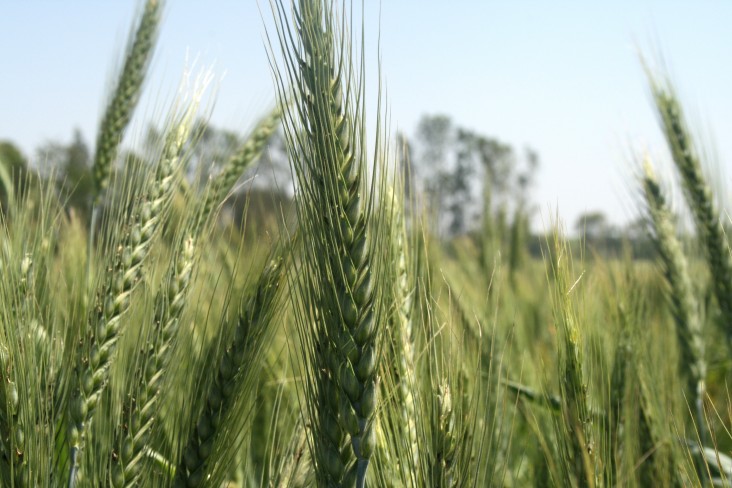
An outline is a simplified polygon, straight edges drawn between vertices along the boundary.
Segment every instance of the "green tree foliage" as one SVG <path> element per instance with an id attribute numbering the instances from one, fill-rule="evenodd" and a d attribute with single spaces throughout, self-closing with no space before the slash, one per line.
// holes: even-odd
<path id="1" fill-rule="evenodd" d="M 409 141 L 403 134 L 399 135 L 399 147 L 406 148 L 410 165 L 408 169 L 415 181 L 410 190 L 418 186 L 424 193 L 437 226 L 449 236 L 459 235 L 475 229 L 482 216 L 494 220 L 499 213 L 519 214 L 520 219 L 531 210 L 529 194 L 539 163 L 538 153 L 528 148 L 522 156 L 509 144 L 454 123 L 447 115 L 424 115 L 419 121 L 414 142 Z"/>
<path id="2" fill-rule="evenodd" d="M 410 142 L 403 134 L 398 135 L 398 142 L 403 154 L 400 163 L 403 174 L 407 173 L 413 178 L 405 180 L 404 194 L 410 199 L 415 191 L 423 191 L 434 226 L 446 237 L 453 237 L 477 231 L 480 260 L 484 271 L 489 277 L 497 263 L 498 256 L 505 255 L 511 274 L 521 266 L 530 242 L 530 222 L 533 209 L 530 195 L 539 165 L 538 153 L 529 148 L 519 152 L 509 144 L 456 124 L 446 115 L 425 115 L 420 119 L 414 143 Z"/>
<path id="3" fill-rule="evenodd" d="M 601 211 L 590 211 L 580 215 L 576 221 L 575 229 L 578 233 L 583 234 L 589 239 L 594 240 L 599 239 L 607 235 L 609 231 L 609 223 L 605 214 Z"/>
<path id="4" fill-rule="evenodd" d="M 66 206 L 75 209 L 85 215 L 93 192 L 93 182 L 91 168 L 90 150 L 80 131 L 76 129 L 73 134 L 71 142 L 67 144 L 53 142 L 47 143 L 40 147 L 37 152 L 41 165 L 49 171 L 53 171 L 57 180 L 57 188 Z"/>

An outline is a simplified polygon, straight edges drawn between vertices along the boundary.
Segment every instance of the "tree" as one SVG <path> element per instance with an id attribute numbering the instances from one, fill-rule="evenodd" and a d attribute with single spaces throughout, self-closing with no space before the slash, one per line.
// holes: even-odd
<path id="1" fill-rule="evenodd" d="M 474 193 L 478 190 L 473 181 L 477 168 L 476 155 L 475 136 L 472 132 L 454 125 L 448 116 L 441 115 L 423 116 L 419 124 L 417 133 L 419 172 L 431 211 L 436 215 L 436 222 L 439 228 L 447 231 L 450 236 L 463 233 L 472 225 L 471 212 L 475 200 Z"/>
<path id="2" fill-rule="evenodd" d="M 199 177 L 201 182 L 205 183 L 211 175 L 216 174 L 241 144 L 241 139 L 235 132 L 217 127 L 204 120 L 198 120 L 192 132 L 195 136 L 189 152 L 190 159 L 188 164 L 189 170 L 193 176 Z"/>
<path id="3" fill-rule="evenodd" d="M 451 142 L 452 122 L 448 116 L 442 115 L 436 115 L 432 116 L 424 115 L 420 120 L 417 131 L 418 140 L 421 146 L 421 151 L 420 158 L 423 163 L 432 169 L 438 168 L 443 165 L 447 158 L 448 147 Z"/>
<path id="4" fill-rule="evenodd" d="M 13 143 L 9 141 L 0 141 L 0 162 L 6 171 L 13 176 L 14 181 L 20 180 L 27 170 L 27 160 L 17 146 Z"/>
<path id="5" fill-rule="evenodd" d="M 416 144 L 411 144 L 401 135 L 399 144 L 409 150 L 410 161 L 414 161 L 414 167 L 408 169 L 412 175 L 417 175 L 438 229 L 451 236 L 465 233 L 477 227 L 476 223 L 482 216 L 483 236 L 490 236 L 497 246 L 502 237 L 495 241 L 497 229 L 494 225 L 498 215 L 512 215 L 519 224 L 517 236 L 524 235 L 523 228 L 528 225 L 531 208 L 529 195 L 539 163 L 538 153 L 528 148 L 524 152 L 523 157 L 519 158 L 511 145 L 458 125 L 445 115 L 426 115 L 421 118 L 417 129 Z"/>
<path id="6" fill-rule="evenodd" d="M 250 175 L 257 175 L 253 183 L 255 187 L 266 189 L 271 189 L 278 193 L 292 194 L 294 189 L 293 187 L 294 183 L 292 177 L 284 137 L 281 131 L 277 130 L 272 135 L 256 166 L 249 171 Z"/>
<path id="7" fill-rule="evenodd" d="M 575 224 L 575 229 L 580 235 L 584 235 L 588 240 L 597 241 L 606 237 L 609 230 L 609 225 L 605 214 L 601 211 L 591 211 L 581 214 L 578 218 Z"/>
<path id="8" fill-rule="evenodd" d="M 46 143 L 38 149 L 38 157 L 42 164 L 46 168 L 46 172 L 56 177 L 57 187 L 67 207 L 72 207 L 85 213 L 89 210 L 93 189 L 93 182 L 91 170 L 91 161 L 89 148 L 80 131 L 75 129 L 71 143 L 67 145 L 55 142 Z"/>
<path id="9" fill-rule="evenodd" d="M 438 229 L 442 227 L 442 215 L 449 190 L 445 188 L 448 178 L 448 148 L 451 143 L 452 123 L 449 117 L 442 115 L 421 117 L 417 130 L 417 138 L 419 149 L 418 157 L 419 163 L 419 168 L 415 173 L 420 180 L 427 202 L 428 209 L 431 214 Z"/>
<path id="10" fill-rule="evenodd" d="M 64 181 L 69 205 L 78 208 L 83 208 L 87 206 L 90 200 L 93 189 L 93 180 L 92 180 L 90 152 L 88 147 L 82 136 L 81 132 L 78 129 L 74 131 L 73 140 L 66 150 L 66 159 L 64 168 L 65 176 Z"/>

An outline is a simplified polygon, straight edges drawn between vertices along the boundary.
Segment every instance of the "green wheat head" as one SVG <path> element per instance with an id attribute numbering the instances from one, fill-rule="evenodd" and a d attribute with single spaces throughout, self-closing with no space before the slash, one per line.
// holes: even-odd
<path id="1" fill-rule="evenodd" d="M 653 239 L 661 259 L 665 278 L 670 291 L 670 298 L 681 355 L 681 364 L 688 368 L 689 392 L 700 400 L 699 395 L 703 396 L 703 384 L 706 374 L 706 364 L 704 354 L 704 343 L 698 307 L 688 272 L 687 262 L 677 237 L 675 227 L 662 189 L 657 180 L 650 162 L 645 162 L 645 173 L 642 181 L 647 209 L 647 213 L 653 229 Z"/>
<path id="2" fill-rule="evenodd" d="M 78 457 L 83 449 L 87 428 L 108 380 L 111 360 L 124 324 L 124 315 L 129 309 L 132 292 L 142 277 L 142 267 L 165 219 L 181 175 L 184 158 L 183 149 L 188 137 L 197 108 L 198 94 L 193 103 L 171 117 L 172 122 L 152 180 L 148 183 L 143 195 L 134 209 L 126 230 L 117 230 L 117 235 L 124 236 L 114 253 L 110 265 L 110 271 L 102 282 L 97 292 L 95 305 L 89 314 L 87 325 L 81 332 L 83 337 L 81 346 L 78 350 L 77 367 L 68 408 L 72 471 L 70 477 L 72 485 L 77 475 Z"/>
<path id="3" fill-rule="evenodd" d="M 205 394 L 205 402 L 202 410 L 194 420 L 187 440 L 184 445 L 177 465 L 174 486 L 188 487 L 201 486 L 223 477 L 226 463 L 210 464 L 223 440 L 232 435 L 238 438 L 231 419 L 247 414 L 247 408 L 242 401 L 251 401 L 241 398 L 241 392 L 251 391 L 262 365 L 262 351 L 271 339 L 277 315 L 277 301 L 285 273 L 285 246 L 276 246 L 272 256 L 263 269 L 253 290 L 243 298 L 233 339 L 221 354 L 218 363 L 214 363 L 214 377 Z"/>
<path id="4" fill-rule="evenodd" d="M 122 69 L 118 77 L 111 99 L 108 104 L 101 122 L 94 155 L 93 170 L 95 203 L 99 204 L 109 184 L 110 175 L 126 128 L 137 104 L 156 40 L 161 15 L 163 0 L 146 0 L 137 28 L 130 39 Z"/>
<path id="5" fill-rule="evenodd" d="M 364 487 L 368 465 L 375 448 L 375 417 L 377 409 L 378 371 L 383 314 L 382 300 L 388 285 L 374 252 L 388 246 L 386 222 L 382 222 L 375 198 L 382 186 L 376 168 L 383 160 L 383 149 L 377 145 L 373 168 L 367 163 L 362 70 L 357 72 L 346 28 L 331 2 L 304 0 L 295 7 L 292 18 L 287 18 L 285 7 L 279 2 L 274 10 L 278 20 L 278 34 L 282 47 L 283 71 L 276 70 L 275 77 L 280 89 L 281 106 L 290 98 L 285 82 L 292 86 L 293 102 L 285 111 L 285 132 L 292 165 L 298 184 L 297 209 L 303 247 L 297 288 L 302 297 L 298 321 L 310 370 L 307 379 L 307 408 L 314 430 L 314 456 L 319 484 Z"/>
<path id="6" fill-rule="evenodd" d="M 711 190 L 704 176 L 702 162 L 691 135 L 681 106 L 673 89 L 669 82 L 659 80 L 648 74 L 654 99 L 667 142 L 671 152 L 675 166 L 680 176 L 686 199 L 694 219 L 695 225 L 701 239 L 710 271 L 713 277 L 712 284 L 721 312 L 720 323 L 729 340 L 732 341 L 732 331 L 729 326 L 732 322 L 732 259 L 728 242 L 721 224 L 719 211 L 716 207 Z"/>
<path id="7" fill-rule="evenodd" d="M 594 486 L 597 470 L 595 463 L 596 449 L 594 442 L 593 421 L 590 409 L 588 391 L 589 386 L 584 363 L 585 350 L 582 327 L 576 310 L 577 306 L 573 298 L 578 292 L 579 281 L 572 281 L 573 266 L 571 254 L 564 238 L 557 232 L 554 237 L 551 259 L 554 279 L 554 316 L 558 327 L 559 353 L 559 382 L 561 402 L 562 423 L 556 436 L 567 441 L 561 451 L 566 458 L 571 471 L 566 482 L 571 481 L 579 486 Z"/>

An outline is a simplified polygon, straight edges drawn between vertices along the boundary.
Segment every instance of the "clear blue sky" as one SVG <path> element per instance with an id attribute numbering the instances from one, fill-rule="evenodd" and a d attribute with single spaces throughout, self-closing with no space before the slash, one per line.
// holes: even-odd
<path id="1" fill-rule="evenodd" d="M 632 201 L 630 151 L 646 147 L 661 159 L 665 154 L 638 56 L 638 47 L 651 55 L 662 50 L 695 128 L 703 134 L 719 165 L 720 182 L 725 183 L 732 151 L 732 64 L 731 3 L 630 0 L 609 2 L 563 1 L 450 1 L 385 0 L 380 7 L 382 74 L 386 82 L 392 127 L 413 134 L 421 114 L 447 113 L 457 123 L 518 146 L 531 145 L 542 158 L 534 199 L 546 217 L 556 205 L 570 227 L 579 213 L 602 208 L 616 224 L 635 216 Z M 113 68 L 122 51 L 138 1 L 0 0 L 0 139 L 14 140 L 31 157 L 36 147 L 48 140 L 69 141 L 76 126 L 92 144 Z M 204 65 L 213 65 L 220 81 L 212 120 L 214 124 L 242 131 L 275 100 L 264 44 L 264 22 L 271 24 L 268 0 L 261 0 L 262 15 L 256 0 L 168 0 L 159 45 L 137 123 L 139 134 L 145 118 L 157 114 L 174 93 L 188 53 Z M 366 35 L 375 42 L 379 28 L 379 2 L 366 0 Z M 368 56 L 376 58 L 370 42 Z"/>

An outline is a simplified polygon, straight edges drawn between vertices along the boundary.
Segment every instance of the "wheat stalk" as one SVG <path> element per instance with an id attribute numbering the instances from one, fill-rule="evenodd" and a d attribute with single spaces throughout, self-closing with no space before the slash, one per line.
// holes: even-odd
<path id="1" fill-rule="evenodd" d="M 395 360 L 398 366 L 397 377 L 400 396 L 402 423 L 405 427 L 412 458 L 412 466 L 415 471 L 419 465 L 419 448 L 418 444 L 414 393 L 416 389 L 415 380 L 416 371 L 415 366 L 414 337 L 412 314 L 413 308 L 413 296 L 414 292 L 410 275 L 410 263 L 407 253 L 402 203 L 403 199 L 396 196 L 393 212 L 393 231 L 396 260 L 396 271 L 397 277 L 395 289 L 396 306 L 396 319 L 395 328 L 397 332 L 396 342 L 399 347 Z"/>
<path id="2" fill-rule="evenodd" d="M 646 159 L 644 166 L 643 186 L 648 216 L 653 228 L 653 241 L 661 259 L 665 280 L 669 288 L 671 305 L 678 345 L 681 353 L 680 366 L 687 378 L 687 390 L 691 393 L 696 412 L 696 425 L 703 446 L 706 439 L 705 419 L 703 405 L 705 393 L 706 364 L 705 357 L 705 347 L 698 307 L 688 272 L 687 262 L 677 238 L 675 228 L 662 190 L 656 179 L 650 161 Z M 705 469 L 700 465 L 697 469 L 701 480 Z"/>
<path id="3" fill-rule="evenodd" d="M 118 487 L 139 485 L 142 472 L 140 468 L 148 446 L 150 436 L 159 405 L 160 384 L 169 360 L 170 352 L 185 306 L 194 266 L 197 259 L 196 239 L 188 233 L 180 241 L 180 246 L 175 255 L 168 272 L 167 285 L 158 291 L 156 298 L 153 337 L 141 360 L 141 366 L 135 376 L 139 378 L 141 383 L 136 390 L 136 395 L 125 404 L 123 412 L 124 423 L 121 429 L 116 429 L 114 445 L 118 447 L 114 457 L 118 462 L 113 465 L 111 480 L 113 486 Z"/>
<path id="4" fill-rule="evenodd" d="M 554 237 L 553 250 L 551 257 L 555 288 L 554 293 L 554 309 L 555 319 L 560 331 L 560 388 L 562 405 L 563 429 L 562 437 L 568 440 L 567 454 L 579 487 L 595 486 L 595 449 L 588 395 L 588 381 L 584 371 L 583 360 L 583 341 L 572 297 L 578 282 L 570 283 L 570 274 L 572 270 L 571 257 L 566 243 L 557 231 Z"/>
<path id="5" fill-rule="evenodd" d="M 456 485 L 455 460 L 458 440 L 456 433 L 452 394 L 449 384 L 444 380 L 436 393 L 436 428 L 434 434 L 435 447 L 432 470 L 432 482 L 443 488 L 450 488 Z"/>
<path id="6" fill-rule="evenodd" d="M 11 357 L 11 349 L 5 344 L 0 344 L 0 456 L 10 476 L 4 480 L 9 484 L 25 485 L 28 481 L 26 472 L 27 468 L 24 454 L 25 448 L 25 430 L 22 425 L 20 408 L 31 408 L 30 396 L 33 392 L 23 392 L 25 401 L 21 404 L 18 381 L 15 377 L 18 373 Z M 15 340 L 27 344 L 20 336 L 29 332 L 34 298 L 33 281 L 33 260 L 31 254 L 25 253 L 19 264 L 19 272 L 17 280 L 18 290 L 18 301 L 12 309 L 10 318 L 19 330 L 9 337 L 4 337 L 5 340 Z"/>

